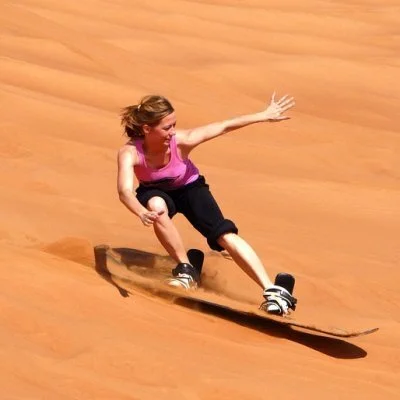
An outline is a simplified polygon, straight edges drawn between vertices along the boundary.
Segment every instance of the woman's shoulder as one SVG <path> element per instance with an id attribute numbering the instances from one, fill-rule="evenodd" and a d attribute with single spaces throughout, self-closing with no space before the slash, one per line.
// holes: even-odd
<path id="1" fill-rule="evenodd" d="M 138 164 L 139 162 L 139 157 L 136 144 L 134 141 L 131 140 L 129 141 L 119 148 L 118 153 L 118 158 L 119 162 L 126 163 L 130 163 L 134 166 Z"/>

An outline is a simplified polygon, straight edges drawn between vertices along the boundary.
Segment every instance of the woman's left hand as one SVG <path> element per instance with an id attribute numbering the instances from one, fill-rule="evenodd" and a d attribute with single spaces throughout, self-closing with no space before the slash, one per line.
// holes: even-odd
<path id="1" fill-rule="evenodd" d="M 266 121 L 273 122 L 277 122 L 291 118 L 283 115 L 282 114 L 286 111 L 293 107 L 295 104 L 294 98 L 287 95 L 284 96 L 278 100 L 275 100 L 275 91 L 272 96 L 271 101 L 264 113 L 266 117 Z"/>

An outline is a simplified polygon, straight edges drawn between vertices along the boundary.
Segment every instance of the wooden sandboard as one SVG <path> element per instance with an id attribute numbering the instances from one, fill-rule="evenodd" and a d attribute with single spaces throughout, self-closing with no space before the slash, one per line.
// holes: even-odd
<path id="1" fill-rule="evenodd" d="M 342 338 L 351 338 L 369 334 L 375 332 L 380 328 L 354 329 L 347 329 L 343 327 L 320 326 L 316 323 L 299 320 L 292 316 L 282 317 L 268 314 L 252 305 L 233 300 L 221 295 L 206 291 L 202 289 L 191 291 L 173 288 L 165 284 L 165 280 L 171 276 L 171 268 L 173 264 L 169 258 L 131 249 L 112 249 L 108 246 L 95 246 L 96 270 L 102 274 L 106 274 L 120 286 L 124 286 L 126 290 L 131 291 L 136 289 L 163 298 L 167 298 L 178 304 L 183 300 L 189 302 L 201 310 L 201 305 L 233 313 L 238 317 L 254 318 L 260 321 L 267 321 L 311 332 Z"/>

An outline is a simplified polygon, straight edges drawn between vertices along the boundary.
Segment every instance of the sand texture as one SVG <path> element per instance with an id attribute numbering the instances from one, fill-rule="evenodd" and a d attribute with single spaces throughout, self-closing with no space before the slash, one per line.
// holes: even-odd
<path id="1" fill-rule="evenodd" d="M 71 400 L 188 400 L 323 399 L 400 399 L 400 240 L 400 5 L 398 0 L 321 1 L 203 0 L 104 1 L 19 0 L 0 3 L 0 287 L 0 396 L 1 400 L 32 399 Z M 347 341 L 198 311 L 136 289 L 126 290 L 96 269 L 92 248 L 100 244 L 143 252 L 170 265 L 165 251 L 146 227 L 120 203 L 116 189 L 116 151 L 126 141 L 119 123 L 119 110 L 150 93 L 163 94 L 175 105 L 179 127 L 188 128 L 264 109 L 273 91 L 297 98 L 288 121 L 253 125 L 204 144 L 193 152 L 192 158 L 206 178 L 226 217 L 235 221 L 243 238 L 256 250 L 272 276 L 283 270 L 296 275 L 297 318 L 326 324 L 333 320 L 342 326 L 380 327 L 375 333 Z M 175 220 L 187 246 L 205 251 L 204 279 L 206 288 L 229 299 L 258 307 L 262 291 L 228 258 L 209 250 L 206 242 L 179 214 Z"/>

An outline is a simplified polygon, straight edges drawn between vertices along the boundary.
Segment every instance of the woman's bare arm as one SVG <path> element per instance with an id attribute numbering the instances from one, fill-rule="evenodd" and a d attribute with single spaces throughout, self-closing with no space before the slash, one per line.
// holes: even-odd
<path id="1" fill-rule="evenodd" d="M 276 122 L 288 119 L 290 118 L 283 115 L 283 113 L 293 107 L 295 103 L 292 97 L 285 96 L 275 102 L 275 92 L 268 107 L 263 111 L 257 113 L 239 116 L 231 119 L 215 123 L 213 123 L 200 127 L 185 131 L 181 131 L 179 135 L 179 144 L 192 149 L 200 144 L 229 132 L 253 124 L 263 122 Z"/>
<path id="2" fill-rule="evenodd" d="M 118 152 L 118 167 L 117 188 L 120 201 L 132 212 L 139 217 L 142 213 L 148 210 L 140 204 L 134 193 L 134 166 L 136 162 L 136 157 L 134 149 L 124 145 Z"/>
<path id="3" fill-rule="evenodd" d="M 118 168 L 117 187 L 120 201 L 133 213 L 138 216 L 143 224 L 148 227 L 151 226 L 164 211 L 156 212 L 146 209 L 137 199 L 134 193 L 134 166 L 137 161 L 137 155 L 134 147 L 128 146 L 123 146 L 118 153 Z"/>

